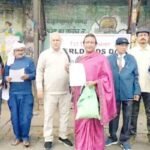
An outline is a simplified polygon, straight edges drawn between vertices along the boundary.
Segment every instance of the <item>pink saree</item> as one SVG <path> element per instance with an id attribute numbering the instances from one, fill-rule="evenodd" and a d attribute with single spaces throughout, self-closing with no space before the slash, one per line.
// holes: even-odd
<path id="1" fill-rule="evenodd" d="M 83 64 L 85 68 L 86 76 L 86 80 L 89 81 L 97 81 L 96 90 L 100 105 L 100 110 L 101 120 L 95 119 L 85 119 L 75 120 L 75 150 L 104 150 L 105 145 L 104 138 L 104 125 L 106 124 L 116 116 L 116 103 L 114 91 L 113 81 L 110 67 L 106 58 L 106 57 L 96 52 L 92 53 L 84 56 L 79 59 L 78 62 Z M 77 111 L 77 102 L 80 95 L 80 87 L 75 87 L 73 90 L 73 95 L 74 107 L 75 115 Z M 89 107 L 89 112 L 90 110 L 90 105 Z"/>

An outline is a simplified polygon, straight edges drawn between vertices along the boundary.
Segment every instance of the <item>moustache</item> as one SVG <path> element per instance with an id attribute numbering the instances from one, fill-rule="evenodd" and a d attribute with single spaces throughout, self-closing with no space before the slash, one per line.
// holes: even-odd
<path id="1" fill-rule="evenodd" d="M 143 38 L 142 38 L 141 40 L 147 40 Z"/>

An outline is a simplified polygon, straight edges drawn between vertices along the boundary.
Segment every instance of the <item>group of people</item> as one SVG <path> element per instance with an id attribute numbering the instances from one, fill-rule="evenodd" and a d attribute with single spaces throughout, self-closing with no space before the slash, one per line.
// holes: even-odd
<path id="1" fill-rule="evenodd" d="M 24 55 L 25 49 L 25 45 L 22 43 L 15 43 L 13 47 L 13 52 L 14 60 L 8 61 L 5 66 L 1 63 L 2 68 L 4 68 L 4 74 L 2 86 L 5 82 L 10 85 L 8 106 L 9 106 L 11 114 L 11 118 L 15 139 L 12 145 L 17 145 L 22 142 L 24 146 L 28 147 L 30 145 L 29 138 L 29 134 L 32 116 L 33 106 L 32 84 L 32 80 L 36 79 L 37 97 L 40 100 L 44 100 L 44 126 L 43 130 L 44 140 L 44 146 L 45 150 L 50 150 L 53 146 L 53 121 L 56 111 L 59 110 L 59 130 L 58 141 L 65 145 L 73 147 L 74 146 L 75 150 L 104 150 L 106 146 L 119 143 L 123 148 L 123 150 L 131 150 L 130 140 L 131 138 L 135 139 L 137 132 L 137 121 L 140 103 L 142 97 L 144 103 L 147 120 L 148 133 L 147 136 L 150 143 L 150 74 L 149 70 L 150 66 L 150 58 L 149 31 L 145 29 L 137 30 L 137 46 L 127 52 L 129 43 L 128 39 L 124 37 L 117 38 L 116 43 L 116 53 L 113 54 L 107 57 L 95 51 L 97 44 L 97 40 L 95 35 L 90 33 L 85 36 L 83 40 L 83 45 L 85 49 L 85 54 L 77 58 L 76 63 L 81 63 L 84 67 L 86 78 L 86 86 L 95 87 L 97 97 L 100 109 L 99 112 L 101 119 L 90 118 L 75 119 L 74 134 L 75 135 L 74 144 L 69 140 L 67 130 L 70 114 L 70 110 L 71 98 L 73 102 L 74 114 L 75 117 L 78 111 L 77 103 L 82 93 L 82 86 L 77 86 L 71 87 L 71 91 L 70 93 L 69 78 L 69 61 L 68 56 L 61 46 L 62 39 L 59 33 L 51 33 L 50 48 L 44 51 L 40 54 L 36 69 L 32 59 L 27 57 Z M 9 73 L 23 68 L 24 72 L 19 81 L 14 81 Z M 123 114 L 123 121 L 119 139 L 116 135 L 119 123 L 119 118 L 121 110 Z M 108 124 L 109 122 L 109 136 L 105 139 L 104 130 L 104 126 Z"/>
<path id="2" fill-rule="evenodd" d="M 130 141 L 135 141 L 137 133 L 137 122 L 139 111 L 141 98 L 143 100 L 147 119 L 147 126 L 148 132 L 147 137 L 150 144 L 150 69 L 149 71 L 150 63 L 150 50 L 149 39 L 150 31 L 145 28 L 140 28 L 136 33 L 136 45 L 134 48 L 127 50 L 129 42 L 126 38 L 118 38 L 116 41 L 116 53 L 109 56 L 108 58 L 112 71 L 114 82 L 115 91 L 116 99 L 117 115 L 114 119 L 110 121 L 109 126 L 109 135 L 106 139 L 106 146 L 108 146 L 119 143 L 123 148 L 125 150 L 131 150 L 131 146 Z M 123 117 L 122 126 L 120 134 L 118 139 L 116 132 L 117 133 L 118 128 L 120 112 L 122 109 Z"/>
<path id="3" fill-rule="evenodd" d="M 131 141 L 135 140 L 137 133 L 137 122 L 141 99 L 143 100 L 147 119 L 147 126 L 148 132 L 147 137 L 150 144 L 150 85 L 150 69 L 149 71 L 150 63 L 150 50 L 149 39 L 150 31 L 144 28 L 140 28 L 136 33 L 136 45 L 134 48 L 127 51 L 129 42 L 126 38 L 118 38 L 116 41 L 116 53 L 109 56 L 108 59 L 110 63 L 114 80 L 115 93 L 116 97 L 117 116 L 112 120 L 110 121 L 109 126 L 109 135 L 106 139 L 106 146 L 108 146 L 119 143 L 123 148 L 125 150 L 131 150 L 130 140 Z M 122 126 L 120 134 L 118 139 L 116 132 L 117 133 L 118 128 L 120 112 L 122 109 L 123 117 Z"/>

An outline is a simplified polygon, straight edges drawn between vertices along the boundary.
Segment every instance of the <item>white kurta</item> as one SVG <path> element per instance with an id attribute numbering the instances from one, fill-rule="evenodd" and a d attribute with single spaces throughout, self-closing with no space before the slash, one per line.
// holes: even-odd
<path id="1" fill-rule="evenodd" d="M 53 94 L 64 94 L 68 92 L 69 84 L 69 78 L 68 74 L 65 69 L 65 65 L 69 63 L 68 60 L 67 55 L 62 51 L 64 50 L 57 51 L 57 52 L 51 49 L 48 49 L 41 53 L 41 54 L 38 61 L 36 77 L 36 81 L 37 89 L 44 89 L 45 94 L 46 93 Z"/>
<path id="2" fill-rule="evenodd" d="M 139 82 L 141 87 L 141 91 L 143 92 L 147 92 L 150 93 L 150 75 L 148 71 L 148 69 L 150 66 L 150 45 L 147 45 L 144 49 L 142 48 L 138 45 L 137 46 L 130 50 L 129 53 L 133 55 L 135 58 L 137 62 L 139 74 Z"/>

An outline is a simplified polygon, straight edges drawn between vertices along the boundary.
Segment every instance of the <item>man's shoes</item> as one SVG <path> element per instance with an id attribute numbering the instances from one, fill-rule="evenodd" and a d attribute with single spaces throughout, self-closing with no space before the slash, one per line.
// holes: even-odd
<path id="1" fill-rule="evenodd" d="M 52 147 L 52 142 L 45 142 L 44 145 L 45 150 L 50 150 Z"/>
<path id="2" fill-rule="evenodd" d="M 72 142 L 68 139 L 62 139 L 60 136 L 58 140 L 60 140 L 58 141 L 64 144 L 66 146 L 73 146 Z"/>
<path id="3" fill-rule="evenodd" d="M 30 146 L 30 142 L 28 140 L 24 140 L 23 143 L 23 144 L 25 147 L 29 147 Z"/>
<path id="4" fill-rule="evenodd" d="M 129 142 L 121 142 L 120 145 L 123 149 L 124 150 L 131 150 L 131 146 L 130 146 Z"/>
<path id="5" fill-rule="evenodd" d="M 106 141 L 105 146 L 110 146 L 118 143 L 118 141 L 113 139 L 110 137 L 108 137 Z"/>
<path id="6" fill-rule="evenodd" d="M 21 140 L 17 139 L 15 139 L 11 144 L 12 146 L 16 146 L 22 142 Z"/>

